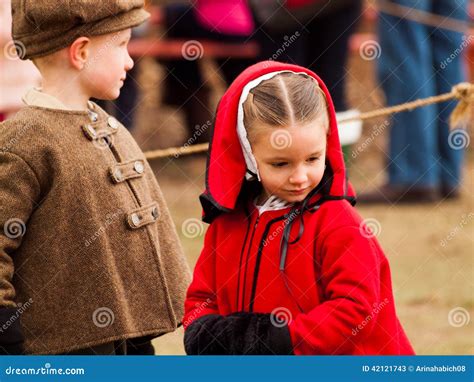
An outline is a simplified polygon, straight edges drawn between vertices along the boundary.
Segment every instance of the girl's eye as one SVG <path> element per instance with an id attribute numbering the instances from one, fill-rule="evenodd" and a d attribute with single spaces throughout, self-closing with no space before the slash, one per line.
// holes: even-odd
<path id="1" fill-rule="evenodd" d="M 318 158 L 320 157 L 311 157 L 306 161 L 310 162 L 314 162 L 320 159 Z"/>
<path id="2" fill-rule="evenodd" d="M 274 162 L 276 163 L 271 163 L 272 166 L 275 167 L 279 168 L 282 167 L 286 166 L 288 163 L 289 162 Z"/>

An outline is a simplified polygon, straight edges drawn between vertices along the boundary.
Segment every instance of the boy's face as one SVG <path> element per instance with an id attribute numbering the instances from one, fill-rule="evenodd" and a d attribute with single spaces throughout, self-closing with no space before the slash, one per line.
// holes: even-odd
<path id="1" fill-rule="evenodd" d="M 283 128 L 264 126 L 255 126 L 258 132 L 252 145 L 252 150 L 256 159 L 262 183 L 265 193 L 265 199 L 273 194 L 288 202 L 300 202 L 319 184 L 323 176 L 325 168 L 327 121 L 316 120 L 304 125 L 293 125 Z"/>
<path id="2" fill-rule="evenodd" d="M 81 73 L 83 85 L 87 93 L 92 97 L 104 100 L 112 100 L 117 98 L 120 93 L 120 89 L 123 85 L 127 73 L 133 66 L 133 61 L 128 53 L 127 46 L 131 36 L 131 28 L 125 30 L 91 38 L 90 52 L 84 69 Z"/>

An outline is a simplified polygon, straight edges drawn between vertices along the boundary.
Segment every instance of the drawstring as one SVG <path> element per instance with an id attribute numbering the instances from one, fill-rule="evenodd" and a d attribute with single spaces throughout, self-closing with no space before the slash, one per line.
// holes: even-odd
<path id="1" fill-rule="evenodd" d="M 315 206 L 311 208 L 307 208 L 307 204 L 311 197 L 307 197 L 303 202 L 300 209 L 295 205 L 290 211 L 289 217 L 285 221 L 285 226 L 280 246 L 280 273 L 283 279 L 286 288 L 296 304 L 300 312 L 304 312 L 292 290 L 289 284 L 288 279 L 285 273 L 285 266 L 288 248 L 288 245 L 294 244 L 300 240 L 304 232 L 304 213 L 307 209 L 316 211 L 320 205 Z M 296 238 L 292 241 L 290 241 L 291 228 L 299 213 L 300 224 L 298 234 Z"/>
<path id="2" fill-rule="evenodd" d="M 305 199 L 301 205 L 301 209 L 296 205 L 291 209 L 289 214 L 285 222 L 285 226 L 280 245 L 280 271 L 284 271 L 288 248 L 288 245 L 294 244 L 300 240 L 304 232 L 304 212 L 307 210 L 316 210 L 320 207 L 320 203 L 308 209 L 307 205 L 312 195 L 310 193 Z M 291 231 L 293 224 L 296 219 L 295 215 L 299 215 L 300 223 L 298 234 L 296 238 L 292 241 L 290 241 L 290 237 Z M 323 196 L 320 200 L 322 204 L 324 198 Z"/>
<path id="3" fill-rule="evenodd" d="M 297 205 L 293 207 L 285 221 L 285 226 L 280 245 L 280 271 L 284 271 L 288 250 L 288 246 L 294 244 L 300 240 L 304 232 L 304 212 L 309 211 L 313 212 L 317 211 L 324 202 L 335 200 L 348 200 L 353 206 L 355 203 L 355 198 L 348 196 L 331 196 L 329 195 L 321 197 L 320 199 L 310 206 L 307 205 L 312 196 L 310 193 L 302 203 L 299 209 Z M 292 215 L 299 215 L 300 225 L 297 237 L 292 241 L 290 241 L 290 235 L 293 224 L 296 219 Z"/>
<path id="4" fill-rule="evenodd" d="M 318 210 L 324 202 L 332 200 L 348 200 L 353 206 L 355 203 L 355 198 L 344 196 L 340 197 L 327 195 L 322 197 L 316 202 L 310 206 L 307 205 L 312 196 L 310 193 L 300 206 L 302 207 L 295 206 L 291 209 L 289 215 L 286 216 L 285 225 L 280 245 L 280 265 L 279 269 L 286 288 L 296 304 L 300 312 L 304 312 L 292 290 L 289 284 L 288 279 L 285 273 L 285 266 L 288 250 L 288 246 L 294 244 L 300 240 L 304 232 L 304 213 L 307 211 L 314 212 Z M 290 236 L 293 224 L 295 222 L 297 214 L 299 217 L 300 224 L 298 234 L 294 240 L 290 241 Z"/>

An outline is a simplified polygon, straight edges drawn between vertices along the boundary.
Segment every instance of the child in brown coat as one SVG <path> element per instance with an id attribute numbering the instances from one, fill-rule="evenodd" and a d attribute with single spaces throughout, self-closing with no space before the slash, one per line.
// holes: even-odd
<path id="1" fill-rule="evenodd" d="M 141 150 L 125 128 L 88 99 L 92 97 L 109 100 L 117 98 L 126 75 L 134 64 L 127 51 L 131 28 L 148 19 L 148 13 L 143 10 L 143 0 L 73 1 L 60 0 L 30 1 L 13 0 L 13 36 L 20 58 L 33 60 L 42 74 L 42 88 L 30 91 L 24 98 L 26 105 L 14 118 L 0 125 L 0 352 L 5 354 L 154 354 L 150 339 L 176 329 L 183 314 L 184 295 L 189 282 L 189 272 L 173 223 L 154 175 Z"/>

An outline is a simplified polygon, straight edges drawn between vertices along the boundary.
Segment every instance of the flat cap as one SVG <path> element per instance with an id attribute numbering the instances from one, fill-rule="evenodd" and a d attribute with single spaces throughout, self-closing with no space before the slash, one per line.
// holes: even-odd
<path id="1" fill-rule="evenodd" d="M 48 55 L 68 46 L 77 38 L 83 36 L 89 37 L 116 32 L 139 25 L 149 17 L 149 13 L 144 10 L 144 0 L 138 0 L 12 0 L 12 35 L 19 57 L 25 60 Z"/>

